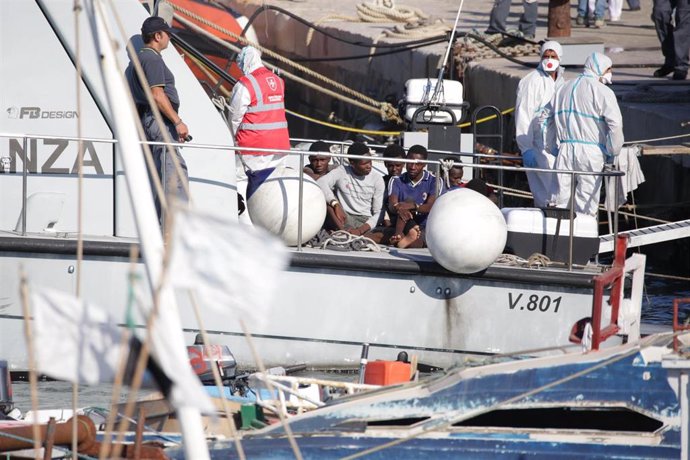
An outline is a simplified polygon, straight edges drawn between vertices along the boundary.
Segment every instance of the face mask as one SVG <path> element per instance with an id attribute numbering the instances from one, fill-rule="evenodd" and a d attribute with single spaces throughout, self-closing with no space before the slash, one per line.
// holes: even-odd
<path id="1" fill-rule="evenodd" d="M 542 69 L 547 72 L 554 72 L 559 66 L 559 60 L 552 58 L 546 58 L 541 61 L 541 63 Z"/>
<path id="2" fill-rule="evenodd" d="M 612 74 L 611 72 L 607 72 L 599 78 L 599 81 L 604 84 L 609 85 L 612 83 Z"/>

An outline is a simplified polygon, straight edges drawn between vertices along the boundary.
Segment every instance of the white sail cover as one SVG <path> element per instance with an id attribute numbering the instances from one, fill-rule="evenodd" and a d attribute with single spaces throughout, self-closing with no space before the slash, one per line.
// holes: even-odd
<path id="1" fill-rule="evenodd" d="M 121 332 L 113 318 L 104 310 L 66 293 L 55 290 L 45 289 L 31 293 L 34 321 L 34 345 L 36 352 L 36 364 L 38 371 L 53 378 L 83 384 L 92 385 L 102 382 L 112 382 L 117 371 L 121 352 L 120 342 Z"/>
<path id="2" fill-rule="evenodd" d="M 174 231 L 171 260 L 169 270 L 171 281 L 174 287 L 192 290 L 197 295 L 202 307 L 213 311 L 233 320 L 243 318 L 248 326 L 263 326 L 266 320 L 280 272 L 285 269 L 289 261 L 288 252 L 282 242 L 264 230 L 221 217 L 193 210 L 181 210 L 175 216 Z"/>

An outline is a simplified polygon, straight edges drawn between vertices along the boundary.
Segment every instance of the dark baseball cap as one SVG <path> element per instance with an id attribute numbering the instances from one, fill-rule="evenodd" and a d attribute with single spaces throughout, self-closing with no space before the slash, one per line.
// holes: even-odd
<path id="1" fill-rule="evenodd" d="M 164 19 L 158 16 L 153 16 L 148 18 L 144 21 L 142 25 L 141 30 L 142 35 L 152 34 L 156 32 L 163 31 L 170 33 L 172 30 L 170 26 L 166 23 Z"/>

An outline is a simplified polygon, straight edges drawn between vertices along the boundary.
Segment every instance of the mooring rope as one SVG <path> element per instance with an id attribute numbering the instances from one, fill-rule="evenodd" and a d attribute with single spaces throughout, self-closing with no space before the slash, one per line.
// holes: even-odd
<path id="1" fill-rule="evenodd" d="M 264 54 L 306 74 L 360 100 L 359 101 L 349 98 L 308 81 L 291 73 L 273 66 L 282 74 L 313 89 L 345 101 L 364 109 L 379 114 L 383 120 L 391 120 L 402 124 L 402 119 L 398 116 L 397 109 L 387 102 L 378 101 L 366 95 L 327 77 L 266 48 L 261 45 L 222 27 L 178 5 L 170 4 L 173 9 L 201 23 L 233 38 L 237 41 L 246 45 L 250 45 L 258 49 Z M 175 13 L 175 18 L 184 24 L 230 50 L 237 52 L 241 49 L 217 37 L 190 21 Z"/>

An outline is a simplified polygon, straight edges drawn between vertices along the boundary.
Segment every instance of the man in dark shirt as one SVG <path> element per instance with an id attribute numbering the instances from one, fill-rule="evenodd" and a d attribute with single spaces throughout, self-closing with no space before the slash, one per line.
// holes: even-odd
<path id="1" fill-rule="evenodd" d="M 422 247 L 424 243 L 424 229 L 428 215 L 437 197 L 436 182 L 436 177 L 426 170 L 426 163 L 406 163 L 406 172 L 399 176 L 391 179 L 388 186 L 389 211 L 395 226 L 395 233 L 390 239 L 390 243 L 400 248 L 409 247 Z M 420 145 L 414 145 L 408 149 L 407 160 L 427 160 L 428 154 L 427 149 Z"/>
<path id="2" fill-rule="evenodd" d="M 171 29 L 162 18 L 155 16 L 146 19 L 142 25 L 141 31 L 144 46 L 137 55 L 151 92 L 153 101 L 159 109 L 172 142 L 183 142 L 188 139 L 189 130 L 178 114 L 180 102 L 173 75 L 164 62 L 160 53 L 169 46 Z M 188 201 L 184 186 L 188 181 L 187 166 L 178 149 L 173 149 L 181 167 L 184 177 L 180 178 L 175 169 L 174 163 L 169 154 L 166 146 L 157 145 L 149 147 L 166 195 L 175 194 L 180 201 Z M 148 142 L 166 142 L 163 133 L 155 119 L 148 99 L 131 61 L 125 72 Z M 156 194 L 154 198 L 159 217 L 161 214 L 161 206 Z"/>

